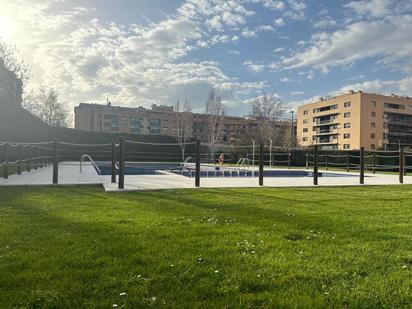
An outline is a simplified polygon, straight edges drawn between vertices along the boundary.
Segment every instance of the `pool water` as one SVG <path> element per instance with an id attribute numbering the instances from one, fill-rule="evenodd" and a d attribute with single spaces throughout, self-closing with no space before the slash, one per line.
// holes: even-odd
<path id="1" fill-rule="evenodd" d="M 189 166 L 183 170 L 181 163 L 146 162 L 138 162 L 140 163 L 127 162 L 125 165 L 125 175 L 157 175 L 168 172 L 189 177 L 195 177 L 195 172 L 194 165 Z M 227 167 L 208 165 L 201 165 L 200 177 L 259 177 L 259 171 L 250 169 L 233 167 Z M 263 177 L 313 177 L 313 173 L 311 171 L 301 170 L 277 170 L 271 169 L 269 170 L 265 169 L 263 173 Z M 111 175 L 111 162 L 96 162 L 96 165 L 99 167 L 101 175 Z M 340 177 L 357 176 L 347 174 L 331 173 L 319 172 L 317 177 Z"/>

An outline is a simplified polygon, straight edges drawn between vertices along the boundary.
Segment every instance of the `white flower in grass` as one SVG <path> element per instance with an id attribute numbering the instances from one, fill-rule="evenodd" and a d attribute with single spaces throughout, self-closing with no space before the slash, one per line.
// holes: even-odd
<path id="1" fill-rule="evenodd" d="M 407 265 L 403 265 L 402 268 L 403 269 L 407 268 Z"/>
<path id="2" fill-rule="evenodd" d="M 213 272 L 217 273 L 220 271 L 216 270 Z"/>
<path id="3" fill-rule="evenodd" d="M 118 308 L 118 305 L 117 304 L 113 304 L 112 307 L 114 308 Z"/>
<path id="4" fill-rule="evenodd" d="M 128 294 L 124 292 L 123 292 L 118 295 L 122 296 L 126 296 Z"/>
<path id="5" fill-rule="evenodd" d="M 174 265 L 172 264 L 169 266 L 174 267 Z"/>

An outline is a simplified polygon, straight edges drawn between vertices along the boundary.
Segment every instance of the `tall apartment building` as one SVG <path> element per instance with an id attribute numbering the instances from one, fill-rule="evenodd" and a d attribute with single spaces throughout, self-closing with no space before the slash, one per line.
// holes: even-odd
<path id="1" fill-rule="evenodd" d="M 393 95 L 385 95 L 350 91 L 348 93 L 333 97 L 324 99 L 298 107 L 297 118 L 297 138 L 299 145 L 306 147 L 319 144 L 322 149 L 359 149 L 363 147 L 368 150 L 389 148 L 412 145 L 412 98 Z"/>
<path id="2" fill-rule="evenodd" d="M 172 106 L 158 105 L 153 105 L 151 109 L 147 109 L 143 107 L 132 108 L 117 106 L 96 104 L 80 103 L 75 109 L 75 128 L 83 130 L 99 132 L 112 132 L 151 135 L 161 135 L 176 136 L 176 123 L 177 117 Z M 222 136 L 219 142 L 226 143 L 235 143 L 244 137 L 248 131 L 256 128 L 259 122 L 254 119 L 241 117 L 225 116 L 223 120 Z M 189 119 L 192 123 L 192 136 L 206 142 L 207 140 L 208 114 L 189 113 Z M 276 131 L 279 135 L 276 140 L 292 140 L 292 134 L 296 134 L 296 128 L 292 129 L 292 125 L 291 121 L 285 120 L 274 120 L 269 123 Z"/>

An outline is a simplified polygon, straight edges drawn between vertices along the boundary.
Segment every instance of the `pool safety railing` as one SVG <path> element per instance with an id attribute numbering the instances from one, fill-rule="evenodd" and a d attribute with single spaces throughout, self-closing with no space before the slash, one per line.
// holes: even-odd
<path id="1" fill-rule="evenodd" d="M 330 169 L 343 169 L 349 172 L 359 172 L 359 183 L 365 183 L 365 172 L 368 171 L 374 174 L 378 171 L 397 171 L 399 175 L 399 183 L 403 183 L 407 171 L 412 169 L 412 150 L 406 150 L 402 147 L 398 150 L 372 150 L 366 151 L 362 148 L 358 150 L 322 150 L 316 144 L 312 150 L 268 148 L 263 143 L 248 145 L 226 145 L 224 151 L 217 149 L 210 151 L 211 146 L 200 141 L 185 143 L 187 158 L 181 162 L 181 143 L 151 143 L 126 140 L 120 137 L 120 140 L 105 144 L 80 144 L 57 141 L 34 143 L 22 143 L 0 142 L 0 167 L 6 180 L 11 174 L 20 175 L 45 166 L 52 165 L 52 183 L 57 184 L 59 180 L 59 165 L 77 164 L 69 161 L 77 161 L 80 155 L 80 169 L 82 169 L 85 161 L 89 160 L 97 172 L 102 171 L 95 161 L 111 161 L 111 181 L 118 184 L 118 189 L 125 189 L 125 161 L 152 162 L 147 160 L 160 159 L 175 163 L 183 169 L 191 170 L 189 175 L 195 178 L 195 186 L 200 187 L 200 176 L 211 176 L 234 177 L 238 175 L 251 175 L 246 172 L 251 171 L 253 176 L 259 175 L 259 185 L 263 185 L 264 165 L 272 167 L 276 165 L 291 167 L 297 162 L 308 169 L 313 168 L 313 184 L 318 185 L 319 168 Z M 224 155 L 224 163 L 233 166 L 229 169 L 201 171 L 201 163 L 216 166 L 219 155 Z M 194 172 L 192 168 L 192 163 L 188 163 L 194 161 Z M 211 157 L 212 152 L 215 156 Z M 252 164 L 258 162 L 258 165 Z"/>
<path id="2" fill-rule="evenodd" d="M 80 162 L 80 173 L 82 173 L 82 169 L 83 163 L 84 163 L 87 158 L 98 173 L 99 174 L 101 174 L 101 172 L 100 168 L 96 165 L 94 161 L 91 157 L 91 156 L 87 154 L 83 154 L 81 157 Z"/>

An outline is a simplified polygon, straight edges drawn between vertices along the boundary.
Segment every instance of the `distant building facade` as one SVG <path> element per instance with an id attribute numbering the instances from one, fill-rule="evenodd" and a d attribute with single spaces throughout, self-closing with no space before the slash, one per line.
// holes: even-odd
<path id="1" fill-rule="evenodd" d="M 345 94 L 311 103 L 298 107 L 297 138 L 299 145 L 305 147 L 317 145 L 324 149 L 337 149 L 342 150 L 359 149 L 363 147 L 368 150 L 379 149 L 384 149 L 389 147 L 412 146 L 412 98 L 393 95 L 385 95 L 350 91 Z"/>
<path id="2" fill-rule="evenodd" d="M 158 105 L 153 105 L 151 109 L 147 109 L 143 107 L 131 108 L 111 105 L 110 103 L 106 105 L 98 104 L 80 103 L 75 109 L 75 128 L 88 131 L 125 133 L 151 135 L 162 135 L 175 136 L 177 127 L 177 114 L 172 106 Z M 255 129 L 259 124 L 258 120 L 242 117 L 224 116 L 222 123 L 221 143 L 234 143 L 238 142 L 251 130 Z M 190 113 L 190 120 L 192 124 L 192 132 L 193 138 L 197 138 L 204 142 L 207 142 L 208 132 L 208 114 Z M 292 134 L 296 134 L 296 129 L 292 129 L 292 122 L 287 120 L 271 120 L 270 124 L 278 133 L 282 135 L 282 140 L 294 140 Z"/>

